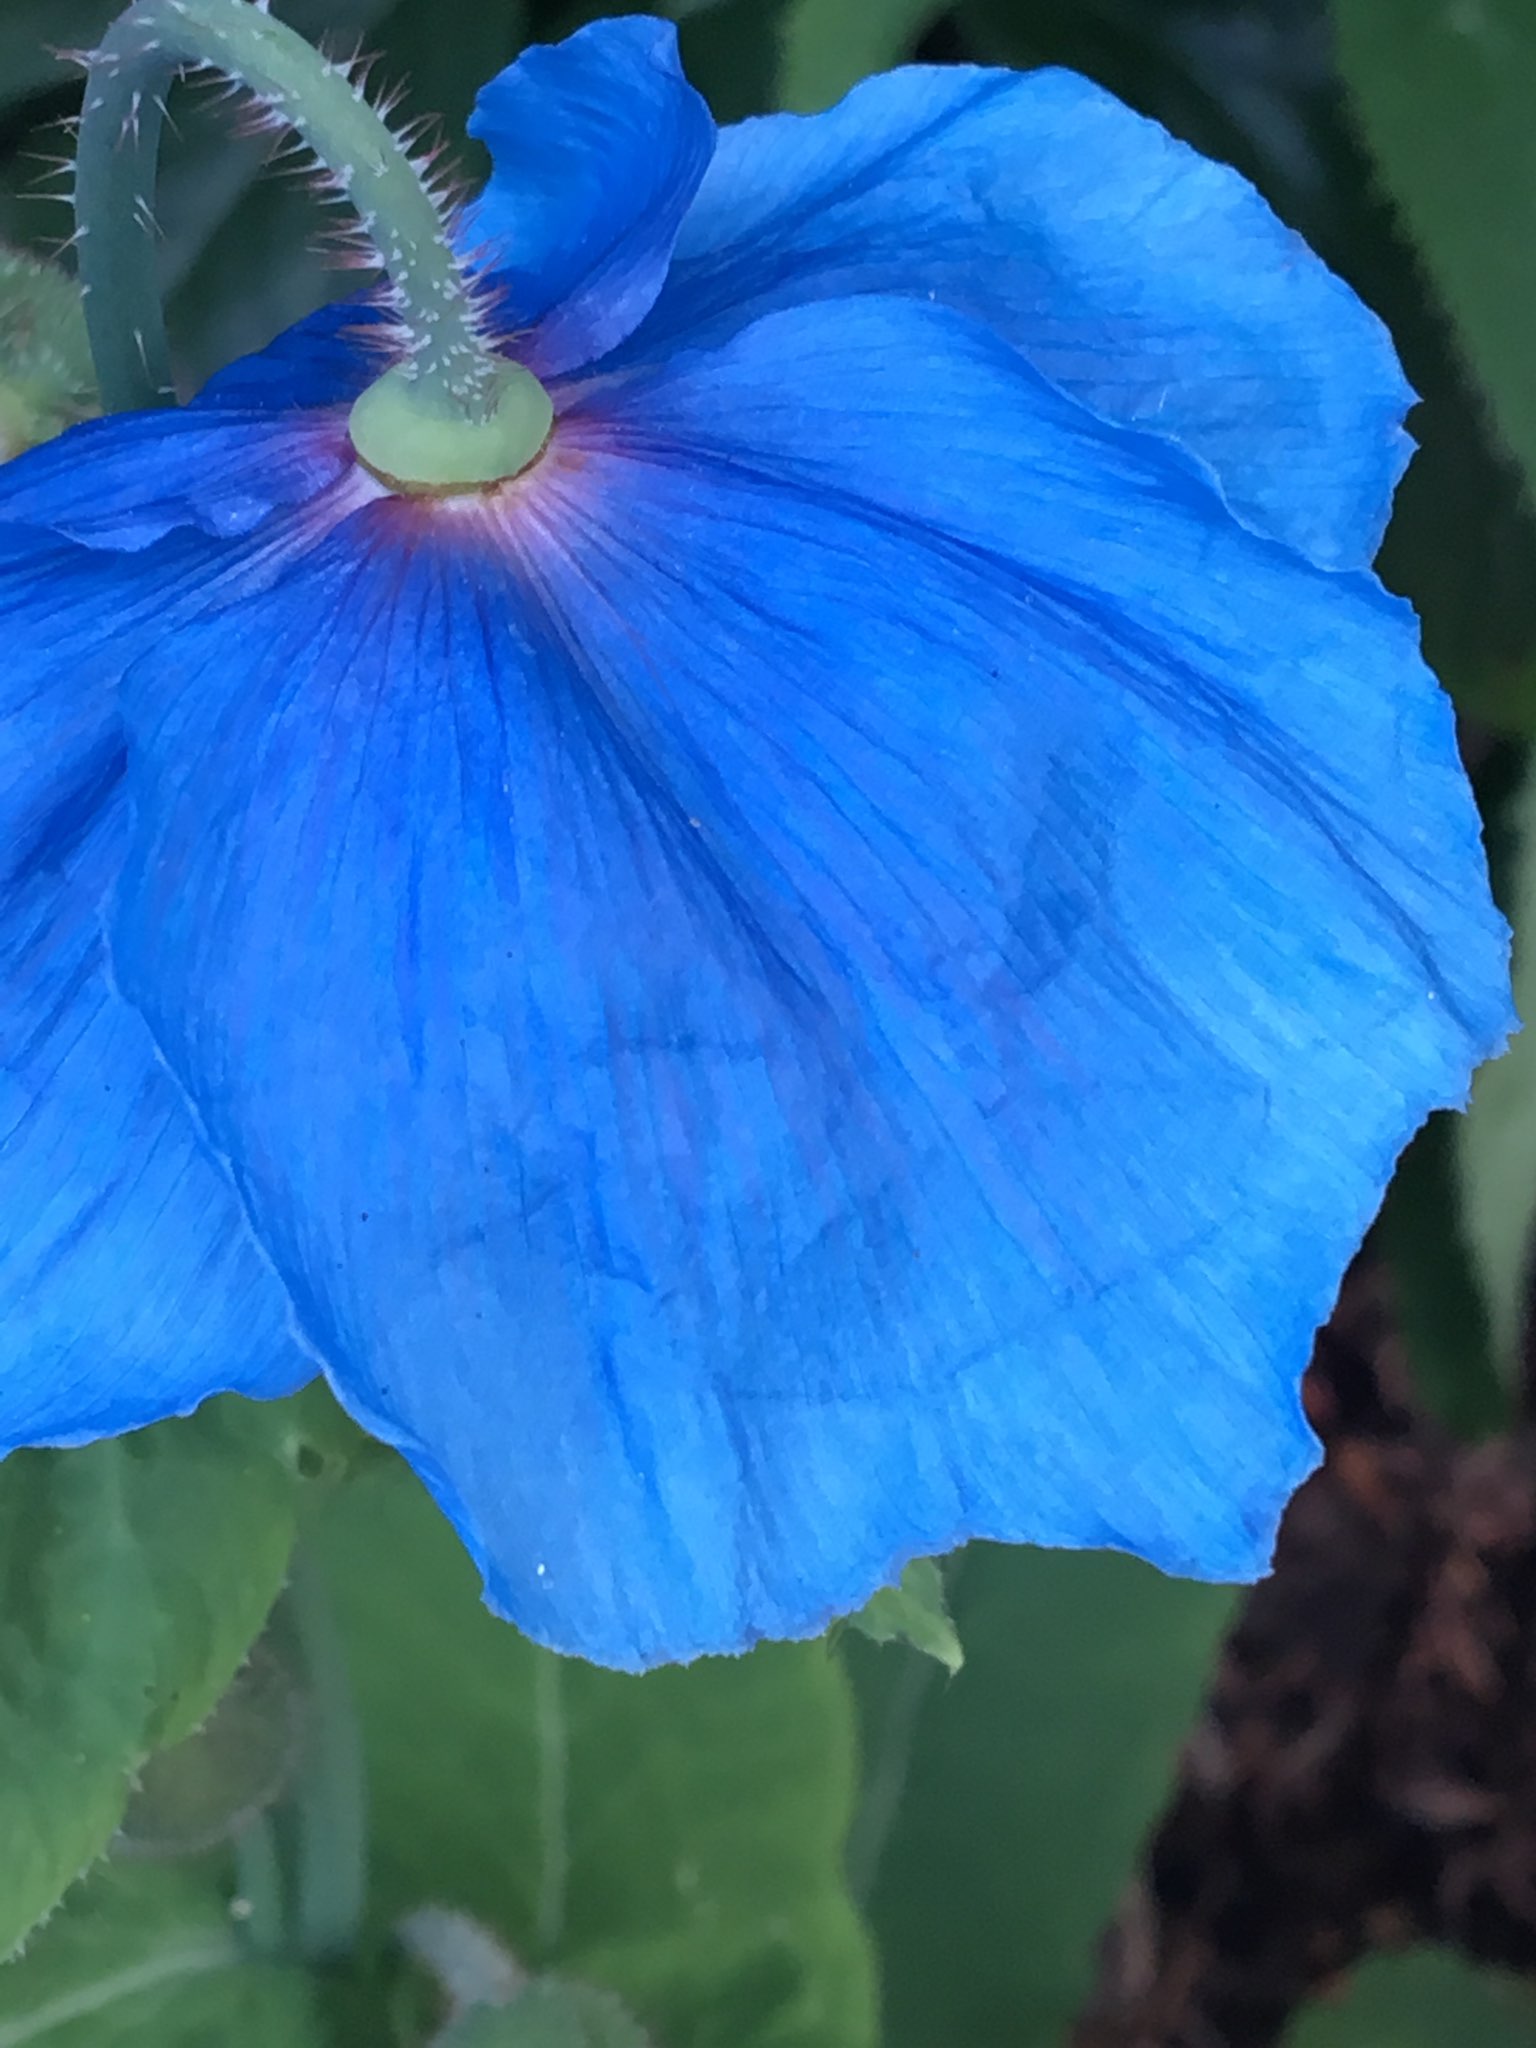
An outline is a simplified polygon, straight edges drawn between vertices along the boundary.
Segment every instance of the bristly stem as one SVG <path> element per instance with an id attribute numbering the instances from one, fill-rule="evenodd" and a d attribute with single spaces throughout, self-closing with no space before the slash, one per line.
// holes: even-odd
<path id="1" fill-rule="evenodd" d="M 166 92 L 177 72 L 190 67 L 213 69 L 248 89 L 273 121 L 296 130 L 352 205 L 391 283 L 412 384 L 442 412 L 473 425 L 488 418 L 497 403 L 504 367 L 480 330 L 475 301 L 435 201 L 414 161 L 343 69 L 328 62 L 295 32 L 246 0 L 134 0 L 90 58 L 78 147 L 76 197 L 78 256 L 88 331 L 106 410 L 131 410 L 174 402 L 170 362 L 156 273 L 152 197 Z"/>

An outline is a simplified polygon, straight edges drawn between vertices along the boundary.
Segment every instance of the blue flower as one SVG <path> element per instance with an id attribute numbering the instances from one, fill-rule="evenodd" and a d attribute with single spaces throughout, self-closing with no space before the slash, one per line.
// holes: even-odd
<path id="1" fill-rule="evenodd" d="M 1511 1027 L 1505 951 L 1446 702 L 1419 659 L 1414 619 L 1368 572 L 1403 460 L 1407 392 L 1382 329 L 1243 184 L 1068 74 L 908 69 L 866 83 L 829 114 L 715 130 L 661 23 L 629 17 L 531 52 L 483 92 L 474 123 L 497 164 L 468 228 L 495 252 L 509 343 L 555 396 L 554 436 L 526 474 L 479 497 L 398 497 L 353 458 L 346 408 L 378 368 L 342 310 L 225 373 L 188 409 L 87 423 L 0 474 L 4 594 L 0 1444 L 68 1443 L 185 1410 L 218 1388 L 273 1397 L 324 1369 L 355 1416 L 405 1453 L 464 1534 L 496 1607 L 544 1643 L 627 1666 L 819 1630 L 911 1558 L 976 1537 L 1130 1549 L 1175 1572 L 1238 1580 L 1263 1571 L 1283 1501 L 1317 1457 L 1296 1390 L 1310 1340 L 1408 1135 Z"/>

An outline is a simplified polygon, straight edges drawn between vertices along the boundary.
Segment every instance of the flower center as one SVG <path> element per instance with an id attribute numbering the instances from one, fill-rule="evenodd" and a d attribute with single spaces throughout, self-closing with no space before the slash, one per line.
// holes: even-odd
<path id="1" fill-rule="evenodd" d="M 547 391 L 527 369 L 505 362 L 486 417 L 475 421 L 439 404 L 434 393 L 422 387 L 405 366 L 394 368 L 369 387 L 354 404 L 349 421 L 350 437 L 358 457 L 386 483 L 409 493 L 440 494 L 483 489 L 525 470 L 542 450 L 552 425 L 553 408 Z"/>
<path id="2" fill-rule="evenodd" d="M 173 402 L 169 352 L 156 280 L 152 191 L 166 89 L 181 69 L 210 69 L 247 88 L 273 125 L 292 128 L 312 150 L 333 188 L 350 202 L 379 266 L 389 277 L 402 359 L 358 398 L 349 425 L 357 455 L 380 477 L 400 491 L 437 494 L 481 490 L 528 467 L 545 444 L 553 415 L 549 398 L 532 374 L 501 357 L 486 330 L 479 296 L 454 247 L 443 208 L 419 167 L 344 70 L 330 63 L 289 28 L 246 0 L 134 0 L 89 60 L 76 178 L 77 241 L 88 331 L 106 410 L 128 410 Z"/>

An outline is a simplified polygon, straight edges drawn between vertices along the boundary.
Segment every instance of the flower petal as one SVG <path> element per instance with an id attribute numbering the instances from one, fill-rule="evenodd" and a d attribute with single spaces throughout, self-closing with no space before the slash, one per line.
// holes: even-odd
<path id="1" fill-rule="evenodd" d="M 532 47 L 482 89 L 468 127 L 493 153 L 490 183 L 465 220 L 465 237 L 489 244 L 510 323 L 535 329 L 518 354 L 539 375 L 550 375 L 593 361 L 631 333 L 660 290 L 679 225 L 711 158 L 716 130 L 707 105 L 682 77 L 673 23 L 639 15 L 591 23 L 557 45 Z"/>
<path id="2" fill-rule="evenodd" d="M 200 1144 L 180 1090 L 165 1070 L 141 1018 L 114 993 L 107 973 L 98 906 L 114 880 L 127 818 L 121 790 L 122 742 L 111 710 L 110 683 L 152 611 L 141 575 L 137 596 L 119 566 L 34 537 L 0 532 L 0 605 L 6 618 L 7 660 L 0 682 L 0 1260 L 0 1448 L 80 1440 L 137 1427 L 229 1389 L 263 1397 L 288 1392 L 314 1374 L 289 1334 L 286 1297 L 246 1231 L 232 1189 Z"/>
<path id="3" fill-rule="evenodd" d="M 275 511 L 301 506 L 347 478 L 355 466 L 344 411 L 324 409 L 283 413 L 196 405 L 183 409 L 119 414 L 84 422 L 0 467 L 0 522 L 48 530 L 94 549 L 137 553 L 180 527 L 230 541 L 252 532 Z"/>
<path id="4" fill-rule="evenodd" d="M 874 299 L 774 316 L 718 353 L 593 391 L 535 472 L 485 507 L 367 507 L 247 613 L 189 634 L 125 681 L 138 826 L 113 929 L 116 970 L 198 1105 L 344 1399 L 412 1458 L 467 1535 L 497 1605 L 544 1642 L 624 1665 L 815 1631 L 914 1555 L 980 1536 L 1131 1548 L 1175 1570 L 1231 1579 L 1262 1571 L 1285 1494 L 1316 1458 L 1296 1392 L 1310 1339 L 1405 1138 L 1509 1024 L 1505 954 L 1445 703 L 1416 655 L 1411 617 L 1367 580 L 1326 576 L 1234 525 L 1177 453 L 1094 421 L 992 336 L 941 310 Z"/>
<path id="5" fill-rule="evenodd" d="M 365 295 L 353 295 L 322 308 L 282 332 L 264 350 L 239 358 L 214 374 L 192 402 L 192 407 L 291 412 L 298 409 L 351 404 L 392 358 L 391 329 L 386 309 Z"/>
<path id="6" fill-rule="evenodd" d="M 1174 439 L 1207 466 L 1239 517 L 1331 567 L 1365 566 L 1375 554 L 1410 446 L 1400 424 L 1412 399 L 1383 326 L 1235 172 L 1198 155 L 1088 82 L 1069 73 L 911 67 L 867 80 L 826 114 L 773 116 L 726 129 L 680 234 L 667 286 L 624 358 L 653 359 L 684 343 L 717 342 L 769 310 L 854 292 L 911 293 L 972 314 L 1015 343 L 1044 374 L 1106 417 Z"/>

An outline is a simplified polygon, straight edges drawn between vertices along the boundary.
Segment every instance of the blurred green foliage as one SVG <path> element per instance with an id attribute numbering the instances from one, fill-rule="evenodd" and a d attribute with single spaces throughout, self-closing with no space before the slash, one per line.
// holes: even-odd
<path id="1" fill-rule="evenodd" d="M 967 1662 L 953 1681 L 906 1651 L 853 1654 L 865 1724 L 865 1799 L 850 1847 L 852 1878 L 883 1940 L 888 2048 L 1058 2042 L 1088 1988 L 1097 1939 L 1125 1887 L 1141 1840 L 1167 1793 L 1177 1750 L 1190 1728 L 1233 1597 L 1225 1590 L 1169 1580 L 1137 1562 L 1114 1556 L 1028 1552 L 977 1545 L 954 1568 L 950 1599 Z"/>
<path id="2" fill-rule="evenodd" d="M 135 1774 L 152 1752 L 179 1741 L 203 1720 L 229 1685 L 283 1584 L 295 1530 L 294 1475 L 279 1453 L 275 1410 L 215 1401 L 197 1416 L 74 1452 L 24 1451 L 0 1464 L 0 1583 L 6 1590 L 0 1646 L 0 1955 L 12 1949 L 51 1908 L 74 1876 L 104 1850 L 124 1815 Z M 188 1527 L 204 1532 L 193 1556 L 184 1541 Z"/>
<path id="3" fill-rule="evenodd" d="M 1198 1704 L 1232 1599 L 1112 1558 L 975 1550 L 949 1576 L 964 1668 L 854 1637 L 636 1681 L 558 1664 L 487 1618 L 458 1545 L 405 1475 L 387 1463 L 355 1486 L 313 1539 L 349 1651 L 373 1793 L 371 1890 L 359 1972 L 307 1972 L 266 1962 L 230 1930 L 221 1857 L 171 1869 L 114 1862 L 83 1885 L 0 1983 L 0 2047 L 45 2040 L 51 2048 L 294 2048 L 422 2040 L 437 1993 L 394 1937 L 399 1917 L 428 1900 L 469 1915 L 523 1965 L 616 1993 L 658 2048 L 870 2048 L 878 1977 L 888 2048 L 1046 2048 L 1062 2039 Z M 826 106 L 867 70 L 908 59 L 1074 65 L 1248 176 L 1389 321 L 1423 401 L 1414 423 L 1423 448 L 1401 495 L 1382 570 L 1420 608 L 1428 653 L 1458 701 L 1507 896 L 1524 934 L 1536 914 L 1527 742 L 1536 734 L 1536 545 L 1524 480 L 1536 457 L 1536 17 L 1527 1 L 1308 0 L 673 0 L 689 70 L 722 118 Z M 33 1585 L 66 1583 L 64 1605 L 117 1614 L 81 1720 L 50 1690 L 45 1655 L 85 1655 L 84 1642 L 1 1637 L 0 1945 L 16 1938 L 108 1843 L 140 1758 L 199 1720 L 259 1628 L 282 1579 L 294 1518 L 281 1459 L 174 1424 L 151 1447 L 5 1465 L 0 1520 Z M 1417 1145 L 1390 1201 L 1384 1243 L 1398 1267 L 1423 1394 L 1461 1430 L 1496 1428 L 1508 1413 L 1536 1185 L 1536 1054 L 1526 1050 L 1487 1083 L 1463 1143 L 1442 1124 Z M 163 271 L 181 375 L 189 389 L 339 289 L 315 243 L 323 216 L 300 181 L 262 175 L 263 152 L 194 91 L 178 92 L 160 189 Z M 484 170 L 461 128 L 477 85 L 528 41 L 560 35 L 597 10 L 542 0 L 276 0 L 276 10 L 339 50 L 377 52 L 376 78 L 403 86 L 405 114 L 434 113 L 467 184 Z M 90 42 L 115 0 L 5 0 L 0 13 L 0 238 L 39 250 L 65 241 L 70 222 L 44 175 L 79 87 L 58 49 Z M 1377 1964 L 1296 2033 L 1303 2048 L 1511 2048 L 1536 2039 L 1530 2004 L 1442 1956 Z M 184 1487 L 221 1489 L 216 1551 L 169 1593 L 155 1515 Z M 159 1634 L 134 1623 L 155 1575 L 179 1625 Z M 445 2038 L 520 2040 L 513 2006 Z M 72 1828 L 49 1836 L 48 1787 L 72 1773 Z M 248 1844 L 239 1875 L 258 1931 L 260 1859 Z M 570 2016 L 553 1995 L 541 2008 L 551 2042 Z"/>
<path id="4" fill-rule="evenodd" d="M 550 1656 L 492 1618 L 480 1603 L 477 1577 L 453 1531 L 404 1468 L 392 1465 L 357 1482 L 317 1532 L 313 1556 L 330 1584 L 355 1686 L 372 1791 L 373 1929 L 381 1944 L 398 1918 L 425 1901 L 460 1909 L 501 1937 L 523 1966 L 593 1983 L 617 1993 L 668 2048 L 868 2048 L 875 2034 L 871 1957 L 841 1879 L 841 1856 L 855 1789 L 853 1705 L 840 1667 L 823 1645 L 766 1646 L 748 1656 L 630 1677 Z"/>
<path id="5" fill-rule="evenodd" d="M 255 1960 L 243 1946 L 218 1893 L 197 1873 L 174 1868 L 115 1867 L 88 1885 L 32 1944 L 23 1962 L 0 1969 L 0 2048 L 46 2043 L 46 2048 L 326 2048 L 314 1985 L 301 1970 Z"/>
<path id="6" fill-rule="evenodd" d="M 1500 437 L 1528 477 L 1536 464 L 1536 380 L 1531 376 L 1529 336 L 1536 321 L 1536 272 L 1530 261 L 1530 240 L 1536 229 L 1536 137 L 1529 96 L 1536 69 L 1536 15 L 1524 0 L 1476 0 L 1473 5 L 1447 6 L 1440 0 L 1337 0 L 1338 60 L 1383 187 L 1455 327 L 1455 340 L 1489 405 Z"/>

